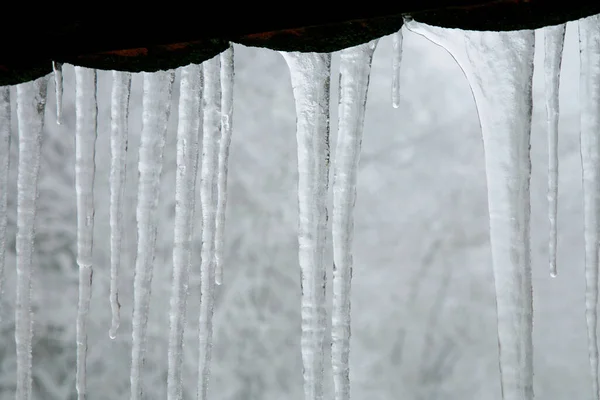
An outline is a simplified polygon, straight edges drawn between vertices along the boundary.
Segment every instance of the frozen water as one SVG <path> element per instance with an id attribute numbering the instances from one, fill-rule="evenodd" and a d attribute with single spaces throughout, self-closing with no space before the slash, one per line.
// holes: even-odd
<path id="1" fill-rule="evenodd" d="M 10 86 L 0 87 L 0 300 L 4 291 L 4 276 L 7 226 L 8 179 L 9 175 L 10 154 L 11 109 L 10 94 Z M 0 303 L 0 322 L 2 319 L 1 301 Z"/>
<path id="2" fill-rule="evenodd" d="M 161 71 L 154 73 L 144 73 L 144 83 L 142 128 L 138 167 L 139 171 L 138 201 L 137 208 L 138 241 L 134 283 L 134 309 L 132 323 L 133 330 L 132 335 L 131 394 L 131 400 L 142 400 L 142 383 L 140 378 L 142 366 L 144 362 L 149 306 L 155 253 L 158 218 L 157 211 L 165 141 L 167 126 L 170 114 L 172 88 L 175 75 L 174 71 Z"/>
<path id="3" fill-rule="evenodd" d="M 17 294 L 15 310 L 15 333 L 17 360 L 16 400 L 31 400 L 32 388 L 32 330 L 31 297 L 32 262 L 34 248 L 35 224 L 42 137 L 47 89 L 47 77 L 42 77 L 35 81 L 21 84 L 17 86 L 17 117 L 19 129 L 19 154 L 17 188 L 17 229 L 16 246 Z"/>
<path id="4" fill-rule="evenodd" d="M 549 219 L 550 223 L 549 242 L 549 255 L 550 273 L 554 278 L 557 274 L 556 258 L 557 246 L 558 172 L 559 159 L 558 154 L 558 131 L 559 109 L 559 89 L 560 73 L 566 26 L 565 24 L 554 26 L 544 28 L 545 49 L 545 57 L 544 68 L 546 101 L 549 161 L 548 182 Z"/>
<path id="5" fill-rule="evenodd" d="M 62 63 L 57 62 L 53 62 L 54 80 L 55 86 L 56 108 L 56 121 L 59 126 L 62 122 L 62 112 L 63 84 L 63 80 Z"/>
<path id="6" fill-rule="evenodd" d="M 126 169 L 126 161 L 128 142 L 128 117 L 131 82 L 131 74 L 127 72 L 112 71 L 111 121 L 111 148 L 110 193 L 110 224 L 111 230 L 110 245 L 111 253 L 110 284 L 111 326 L 109 332 L 109 337 L 114 340 L 120 323 L 120 306 L 118 298 L 118 273 L 121 261 L 122 236 L 123 228 L 123 198 L 125 189 Z"/>
<path id="7" fill-rule="evenodd" d="M 334 162 L 332 235 L 334 259 L 333 274 L 332 344 L 332 361 L 335 395 L 335 400 L 350 400 L 349 360 L 351 325 L 351 309 L 350 296 L 353 262 L 352 250 L 354 234 L 354 207 L 356 199 L 356 186 L 364 121 L 372 58 L 378 41 L 372 42 L 344 50 L 340 53 L 340 89 L 338 135 Z"/>
<path id="8" fill-rule="evenodd" d="M 327 223 L 327 200 L 329 165 L 329 115 L 331 54 L 303 53 L 282 53 L 289 67 L 296 109 L 297 121 L 298 168 L 299 176 L 298 186 L 299 230 L 298 236 L 302 294 L 301 299 L 301 350 L 304 369 L 304 392 L 305 400 L 321 400 L 323 396 L 324 354 L 324 339 L 326 327 L 326 310 L 325 305 L 326 271 L 324 263 Z"/>
<path id="9" fill-rule="evenodd" d="M 181 74 L 179 108 L 179 119 L 177 135 L 177 164 L 175 196 L 176 200 L 173 254 L 173 279 L 171 299 L 169 344 L 168 357 L 168 374 L 167 391 L 169 400 L 175 400 L 182 399 L 182 380 L 183 342 L 186 314 L 186 304 L 188 293 L 189 274 L 191 261 L 191 245 L 194 216 L 197 168 L 199 153 L 198 145 L 201 114 L 202 66 L 192 64 L 181 69 Z"/>
<path id="10" fill-rule="evenodd" d="M 392 104 L 394 108 L 399 108 L 400 104 L 400 78 L 402 55 L 403 35 L 402 30 L 398 30 L 392 37 L 393 41 L 393 48 L 392 71 Z"/>
<path id="11" fill-rule="evenodd" d="M 533 314 L 531 272 L 530 239 L 530 204 L 529 185 L 531 166 L 529 153 L 532 105 L 532 83 L 535 36 L 533 31 L 493 32 L 475 32 L 438 28 L 410 21 L 406 27 L 424 36 L 447 50 L 458 62 L 470 83 L 478 111 L 484 144 L 490 224 L 490 237 L 496 293 L 500 366 L 503 400 L 533 399 L 533 364 L 532 325 Z"/>

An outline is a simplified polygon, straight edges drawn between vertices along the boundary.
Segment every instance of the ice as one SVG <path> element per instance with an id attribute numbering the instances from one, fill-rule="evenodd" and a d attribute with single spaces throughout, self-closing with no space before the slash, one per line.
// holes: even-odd
<path id="1" fill-rule="evenodd" d="M 10 89 L 8 86 L 0 87 L 0 300 L 3 296 L 4 282 L 5 252 L 6 248 L 7 210 L 8 194 L 8 183 L 10 156 L 11 107 L 10 98 Z M 0 322 L 2 319 L 1 300 L 0 301 Z"/>
<path id="2" fill-rule="evenodd" d="M 202 66 L 192 64 L 181 69 L 181 74 L 179 108 L 179 119 L 177 137 L 177 160 L 175 222 L 173 256 L 173 279 L 171 299 L 169 344 L 168 357 L 168 376 L 167 391 L 169 400 L 182 400 L 182 380 L 183 340 L 186 312 L 186 306 L 191 258 L 191 246 L 195 204 L 196 182 L 199 148 L 198 144 L 201 113 L 202 73 Z"/>
<path id="3" fill-rule="evenodd" d="M 550 221 L 549 244 L 549 255 L 550 273 L 554 278 L 557 274 L 556 256 L 557 250 L 557 208 L 558 186 L 558 131 L 559 109 L 559 86 L 561 65 L 566 25 L 562 24 L 556 26 L 546 27 L 544 30 L 545 48 L 545 59 L 544 66 L 546 101 L 549 161 L 548 183 L 549 221 Z"/>
<path id="4" fill-rule="evenodd" d="M 93 271 L 92 258 L 94 222 L 94 198 L 95 158 L 95 147 L 97 135 L 97 70 L 79 67 L 75 67 L 76 89 L 76 118 L 75 141 L 76 146 L 75 179 L 77 206 L 77 261 L 79 268 L 79 300 L 77 314 L 77 359 L 76 388 L 79 400 L 86 399 L 86 368 L 87 346 L 87 322 L 91 297 Z"/>
<path id="5" fill-rule="evenodd" d="M 153 73 L 144 73 L 144 79 L 142 128 L 138 167 L 139 171 L 138 201 L 137 210 L 138 241 L 134 283 L 134 308 L 132 322 L 132 359 L 130 380 L 131 384 L 131 400 L 142 400 L 142 383 L 140 378 L 141 370 L 144 360 L 149 307 L 155 250 L 158 218 L 157 213 L 164 147 L 168 121 L 170 114 L 172 88 L 175 75 L 174 71 L 161 71 Z"/>
<path id="6" fill-rule="evenodd" d="M 532 83 L 535 36 L 533 31 L 493 32 L 468 32 L 451 29 L 436 28 L 410 21 L 407 27 L 446 49 L 457 61 L 463 70 L 471 86 L 479 114 L 484 144 L 490 223 L 490 236 L 497 303 L 499 352 L 502 394 L 505 400 L 517 400 L 533 399 L 532 315 L 533 311 L 532 298 L 530 242 L 529 230 L 530 220 L 529 185 L 531 166 L 529 153 L 532 104 Z"/>
<path id="7" fill-rule="evenodd" d="M 324 254 L 326 242 L 327 217 L 327 198 L 329 163 L 329 101 L 331 54 L 303 53 L 282 53 L 289 67 L 295 103 L 297 119 L 297 135 L 299 180 L 298 185 L 299 215 L 299 260 L 301 271 L 301 351 L 304 370 L 304 396 L 306 400 L 319 400 L 323 398 L 324 352 L 324 339 L 326 327 L 325 289 L 326 285 L 326 271 L 324 263 Z"/>
<path id="8" fill-rule="evenodd" d="M 221 110 L 220 56 L 217 56 L 203 63 L 204 80 L 203 103 L 204 104 L 201 182 L 201 197 L 203 229 L 202 234 L 201 289 L 201 296 L 199 330 L 199 364 L 198 399 L 206 400 L 210 375 L 210 368 L 212 352 L 212 338 L 213 328 L 212 321 L 214 304 L 215 272 L 216 263 L 215 254 L 217 205 L 218 201 L 218 171 L 221 131 Z"/>
<path id="9" fill-rule="evenodd" d="M 16 286 L 17 294 L 15 310 L 15 332 L 17 363 L 16 400 L 30 400 L 32 393 L 32 330 L 31 297 L 32 260 L 34 249 L 35 225 L 41 147 L 47 89 L 47 77 L 42 77 L 35 81 L 21 84 L 17 86 L 17 115 L 19 130 L 19 153 L 17 187 L 17 225 L 16 248 L 16 265 L 17 277 Z"/>
<path id="10" fill-rule="evenodd" d="M 397 32 L 392 35 L 393 43 L 392 76 L 392 104 L 394 108 L 399 108 L 400 104 L 400 76 L 402 55 L 403 35 L 402 30 L 398 30 Z"/>
<path id="11" fill-rule="evenodd" d="M 128 116 L 131 82 L 131 73 L 125 72 L 113 71 L 112 76 L 111 119 L 111 148 L 110 193 L 110 225 L 111 229 L 110 246 L 111 255 L 110 284 L 111 326 L 109 332 L 109 337 L 114 340 L 120 323 L 120 304 L 118 298 L 118 273 L 121 260 L 121 255 L 123 224 L 123 199 L 125 187 L 126 171 L 126 161 L 128 142 Z"/>
<path id="12" fill-rule="evenodd" d="M 53 62 L 54 80 L 55 85 L 56 107 L 56 121 L 59 126 L 62 122 L 62 108 L 63 86 L 63 80 L 62 63 L 57 62 Z"/>
<path id="13" fill-rule="evenodd" d="M 221 85 L 221 136 L 218 165 L 218 202 L 216 228 L 216 238 L 215 242 L 216 262 L 215 282 L 220 285 L 223 279 L 223 254 L 224 232 L 227 198 L 227 181 L 228 169 L 229 149 L 231 141 L 232 129 L 233 97 L 234 73 L 234 55 L 233 44 L 220 55 L 221 65 L 220 71 Z"/>
<path id="14" fill-rule="evenodd" d="M 600 70 L 598 62 L 600 55 L 600 15 L 579 20 L 580 64 L 580 99 L 581 127 L 580 135 L 583 178 L 585 253 L 585 265 L 586 287 L 585 297 L 588 338 L 588 347 L 591 369 L 594 399 L 600 400 L 598 370 L 598 351 L 597 336 L 598 270 L 600 244 L 600 205 L 599 201 L 600 191 L 600 115 L 597 110 L 600 103 Z"/>
<path id="15" fill-rule="evenodd" d="M 340 53 L 340 92 L 338 134 L 334 163 L 332 233 L 334 263 L 333 268 L 332 350 L 332 361 L 335 395 L 335 400 L 350 400 L 349 360 L 351 325 L 351 300 L 350 296 L 353 262 L 352 252 L 354 233 L 354 207 L 356 199 L 356 186 L 370 73 L 372 58 L 378 41 L 372 42 L 344 50 Z"/>

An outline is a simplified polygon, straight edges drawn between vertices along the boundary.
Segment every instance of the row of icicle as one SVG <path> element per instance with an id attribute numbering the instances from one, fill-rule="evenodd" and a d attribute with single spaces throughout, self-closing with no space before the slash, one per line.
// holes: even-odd
<path id="1" fill-rule="evenodd" d="M 531 123 L 534 32 L 470 32 L 431 27 L 408 19 L 406 27 L 446 49 L 460 65 L 471 86 L 479 114 L 485 150 L 493 266 L 497 300 L 499 349 L 502 395 L 507 400 L 533 399 L 532 293 L 529 230 L 530 215 L 529 182 L 531 170 L 529 151 Z M 177 142 L 176 204 L 167 388 L 169 399 L 182 399 L 182 351 L 195 205 L 195 177 L 201 160 L 201 188 L 202 245 L 198 399 L 206 399 L 210 372 L 214 284 L 222 281 L 223 232 L 226 198 L 228 150 L 231 136 L 233 93 L 233 47 L 202 65 L 182 67 Z M 297 114 L 299 226 L 299 257 L 302 291 L 301 309 L 302 327 L 301 346 L 304 369 L 304 391 L 306 400 L 323 399 L 324 354 L 326 318 L 325 293 L 326 270 L 324 260 L 327 231 L 327 200 L 329 168 L 329 93 L 332 54 L 282 53 L 290 70 Z M 336 400 L 349 400 L 350 283 L 352 274 L 353 208 L 371 62 L 377 41 L 341 51 L 338 138 L 334 161 L 332 242 L 334 251 L 332 331 L 332 365 Z M 131 399 L 142 399 L 141 372 L 143 365 L 157 226 L 157 202 L 174 71 L 144 74 L 143 121 L 139 154 L 138 243 L 135 273 L 131 381 Z M 31 399 L 31 278 L 36 197 L 47 78 L 17 86 L 17 117 L 19 124 L 16 339 L 17 347 L 17 399 Z M 581 152 L 583 171 L 585 227 L 586 315 L 594 396 L 598 400 L 598 350 L 596 342 L 600 208 L 595 196 L 600 190 L 600 115 L 596 112 L 600 97 L 600 70 L 596 66 L 600 51 L 600 24 L 598 16 L 579 20 L 581 67 Z M 76 117 L 77 261 L 80 268 L 79 303 L 77 317 L 77 389 L 80 400 L 85 398 L 86 323 L 92 284 L 92 253 L 94 160 L 97 122 L 96 71 L 76 67 Z M 131 74 L 113 71 L 111 122 L 110 222 L 111 226 L 111 335 L 114 339 L 120 321 L 117 290 L 127 138 L 128 109 Z M 565 25 L 545 28 L 545 68 L 548 119 L 549 167 L 550 271 L 556 276 L 558 152 L 558 90 Z M 9 88 L 0 88 L 0 187 L 7 187 L 9 158 L 10 114 Z M 400 74 L 402 31 L 393 36 L 392 104 L 400 106 Z M 0 271 L 3 267 L 6 238 L 6 189 L 0 192 Z M 54 63 L 58 120 L 62 95 L 61 65 Z M 203 132 L 202 157 L 199 161 L 199 132 Z"/>

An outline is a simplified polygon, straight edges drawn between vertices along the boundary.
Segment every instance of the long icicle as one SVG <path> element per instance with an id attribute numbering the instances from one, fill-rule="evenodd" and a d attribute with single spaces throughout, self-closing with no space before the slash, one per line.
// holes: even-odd
<path id="1" fill-rule="evenodd" d="M 215 241 L 216 262 L 215 283 L 221 285 L 223 280 L 223 256 L 224 234 L 227 198 L 227 183 L 229 150 L 231 141 L 232 129 L 233 101 L 234 71 L 234 51 L 232 43 L 229 48 L 220 55 L 221 63 L 220 71 L 221 85 L 221 137 L 219 154 L 218 179 L 218 203 L 216 227 L 216 243 Z"/>
<path id="2" fill-rule="evenodd" d="M 16 400 L 30 400 L 32 395 L 32 330 L 31 297 L 32 260 L 34 249 L 35 226 L 41 146 L 47 90 L 47 77 L 42 77 L 35 81 L 21 84 L 17 86 L 17 115 L 19 130 L 19 153 L 17 187 L 17 223 L 16 252 L 17 290 L 15 312 L 15 334 L 17 367 Z"/>
<path id="3" fill-rule="evenodd" d="M 126 164 L 128 141 L 128 119 L 131 84 L 131 73 L 127 72 L 113 71 L 112 76 L 111 113 L 111 146 L 110 195 L 110 227 L 111 231 L 110 244 L 111 257 L 110 278 L 110 293 L 109 297 L 112 317 L 109 332 L 109 337 L 114 340 L 120 323 L 120 304 L 118 298 L 118 274 L 121 261 L 123 222 L 123 200 L 125 188 L 126 172 Z"/>
<path id="4" fill-rule="evenodd" d="M 79 268 L 79 300 L 77 314 L 77 330 L 76 334 L 77 354 L 76 388 L 79 400 L 84 400 L 86 395 L 87 324 L 91 297 L 93 271 L 92 248 L 93 250 L 94 208 L 95 149 L 97 134 L 97 72 L 93 69 L 75 67 L 76 87 L 76 125 L 75 140 L 76 146 L 75 179 L 77 206 L 77 261 Z"/>
<path id="5" fill-rule="evenodd" d="M 186 314 L 186 303 L 188 294 L 189 274 L 191 259 L 191 245 L 195 203 L 196 183 L 198 156 L 198 145 L 200 126 L 202 82 L 202 66 L 192 64 L 181 69 L 179 109 L 179 119 L 177 135 L 177 168 L 175 198 L 176 196 L 173 259 L 173 278 L 170 308 L 170 325 L 168 355 L 168 373 L 167 386 L 168 400 L 182 400 L 182 381 L 183 343 Z"/>
<path id="6" fill-rule="evenodd" d="M 137 211 L 138 242 L 134 283 L 134 309 L 132 323 L 132 359 L 130 380 L 131 384 L 131 400 L 139 400 L 143 399 L 142 384 L 140 377 L 142 366 L 144 362 L 149 308 L 156 242 L 156 234 L 158 219 L 157 211 L 165 141 L 171 106 L 171 97 L 175 71 L 160 71 L 153 73 L 144 73 L 143 111 L 141 141 L 139 152 L 139 182 Z"/>
<path id="7" fill-rule="evenodd" d="M 327 222 L 327 197 L 329 166 L 329 109 L 331 54 L 303 53 L 282 53 L 289 67 L 296 108 L 297 122 L 298 169 L 299 173 L 298 191 L 299 207 L 299 260 L 301 271 L 301 324 L 302 328 L 301 341 L 301 350 L 304 369 L 304 400 L 321 400 L 323 396 L 324 362 L 324 341 L 326 325 L 325 291 L 326 273 L 324 262 Z"/>
<path id="8" fill-rule="evenodd" d="M 63 64 L 58 62 L 53 62 L 54 79 L 55 87 L 56 109 L 56 121 L 59 126 L 62 122 L 62 114 L 63 92 L 63 72 L 62 70 Z"/>
<path id="9" fill-rule="evenodd" d="M 378 41 L 372 42 L 344 50 L 340 53 L 340 87 L 338 135 L 334 162 L 332 234 L 334 263 L 333 269 L 332 348 L 332 361 L 335 395 L 335 400 L 350 400 L 349 360 L 351 327 L 351 285 L 353 262 L 352 250 L 354 234 L 354 208 L 356 197 L 356 185 L 366 106 L 372 58 Z"/>
<path id="10" fill-rule="evenodd" d="M 558 153 L 558 133 L 559 111 L 559 86 L 561 65 L 564 43 L 565 32 L 566 24 L 544 28 L 545 50 L 545 59 L 544 66 L 548 139 L 549 162 L 548 173 L 548 195 L 550 228 L 549 237 L 549 263 L 551 276 L 555 277 L 557 273 L 556 257 L 557 253 L 557 221 L 558 199 L 558 168 L 559 164 Z"/>
<path id="11" fill-rule="evenodd" d="M 400 77 L 403 46 L 403 33 L 401 29 L 392 35 L 393 44 L 392 65 L 392 104 L 394 108 L 399 108 L 400 104 Z"/>
<path id="12" fill-rule="evenodd" d="M 202 232 L 201 295 L 199 330 L 199 361 L 198 400 L 207 400 L 212 352 L 212 341 L 213 327 L 212 322 L 214 306 L 215 272 L 216 262 L 215 258 L 216 220 L 218 197 L 217 186 L 218 186 L 217 177 L 220 139 L 221 135 L 221 113 L 220 58 L 217 56 L 203 63 L 204 73 L 204 83 L 203 100 L 204 104 L 203 117 L 203 143 L 201 177 L 201 199 L 203 228 Z"/>
<path id="13" fill-rule="evenodd" d="M 11 115 L 10 86 L 0 87 L 0 299 L 3 298 L 4 289 L 6 237 L 7 223 L 8 187 L 8 183 L 10 160 L 11 128 Z M 2 320 L 2 305 L 0 300 L 0 323 Z"/>
<path id="14" fill-rule="evenodd" d="M 497 307 L 499 354 L 502 395 L 504 400 L 532 400 L 534 396 L 533 387 L 533 347 L 532 340 L 533 318 L 530 235 L 530 182 L 531 166 L 529 150 L 531 127 L 533 63 L 534 55 L 535 35 L 533 31 L 493 32 L 478 32 L 438 28 L 411 21 L 405 26 L 444 48 L 454 57 L 463 70 L 472 89 L 479 116 L 484 144 L 490 223 L 490 236 Z"/>
<path id="15" fill-rule="evenodd" d="M 600 57 L 600 16 L 596 15 L 579 21 L 580 63 L 580 101 L 581 123 L 580 139 L 584 204 L 585 267 L 586 287 L 585 297 L 587 330 L 588 334 L 588 348 L 593 389 L 593 399 L 600 400 L 599 367 L 599 360 L 597 338 L 598 298 L 598 283 L 600 239 L 600 204 L 599 200 L 600 188 L 600 114 L 597 109 L 600 102 L 600 70 L 597 65 Z"/>

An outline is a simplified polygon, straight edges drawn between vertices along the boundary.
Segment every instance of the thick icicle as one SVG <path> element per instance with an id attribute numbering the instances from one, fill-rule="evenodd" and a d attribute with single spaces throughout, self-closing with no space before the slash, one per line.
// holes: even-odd
<path id="1" fill-rule="evenodd" d="M 354 218 L 353 214 L 356 197 L 356 185 L 371 65 L 373 54 L 378 41 L 373 41 L 366 44 L 341 51 L 339 116 L 337 144 L 334 162 L 332 234 L 334 263 L 333 270 L 332 348 L 332 361 L 335 395 L 336 400 L 350 400 L 349 360 L 351 325 L 351 309 L 350 294 L 353 263 L 352 251 L 354 232 Z"/>
<path id="2" fill-rule="evenodd" d="M 195 202 L 197 168 L 199 152 L 198 143 L 199 138 L 202 83 L 202 66 L 192 64 L 181 69 L 179 109 L 179 119 L 177 137 L 177 164 L 176 187 L 175 195 L 176 199 L 173 257 L 173 281 L 170 308 L 170 326 L 168 360 L 168 374 L 167 391 L 169 400 L 182 400 L 182 381 L 183 341 L 186 312 L 186 303 L 188 294 L 189 272 L 191 260 L 191 247 Z"/>
<path id="3" fill-rule="evenodd" d="M 7 214 L 9 165 L 10 157 L 10 146 L 11 116 L 10 89 L 8 86 L 0 87 L 0 323 L 2 319 L 1 301 L 4 287 L 4 273 L 6 242 Z"/>
<path id="4" fill-rule="evenodd" d="M 402 30 L 398 30 L 397 32 L 392 35 L 393 42 L 392 69 L 392 104 L 394 108 L 399 108 L 400 104 L 400 76 L 402 55 L 403 35 Z"/>
<path id="5" fill-rule="evenodd" d="M 79 67 L 75 67 L 76 87 L 76 127 L 75 138 L 76 148 L 75 177 L 77 205 L 77 261 L 79 268 L 79 300 L 77 314 L 77 330 L 76 334 L 77 354 L 76 388 L 79 400 L 86 399 L 86 368 L 87 346 L 87 322 L 91 297 L 93 270 L 92 261 L 94 219 L 94 193 L 93 189 L 95 174 L 95 147 L 97 135 L 97 70 Z"/>
<path id="6" fill-rule="evenodd" d="M 47 77 L 42 77 L 35 81 L 17 85 L 17 114 L 19 130 L 19 151 L 17 193 L 17 216 L 16 261 L 17 281 L 16 285 L 15 330 L 17 369 L 16 400 L 30 400 L 32 393 L 32 331 L 31 298 L 32 259 L 34 250 L 35 222 L 41 147 L 47 89 Z"/>
<path id="7" fill-rule="evenodd" d="M 586 318 L 588 334 L 588 346 L 593 388 L 593 399 L 600 399 L 598 368 L 599 360 L 597 338 L 598 290 L 598 282 L 600 239 L 600 116 L 597 109 L 600 102 L 600 70 L 598 63 L 600 56 L 600 16 L 596 15 L 579 21 L 580 61 L 580 88 L 581 130 L 580 135 L 581 157 L 583 177 L 585 254 L 586 300 Z"/>
<path id="8" fill-rule="evenodd" d="M 131 384 L 131 400 L 142 400 L 142 383 L 140 378 L 141 370 L 144 360 L 147 327 L 156 240 L 157 220 L 157 210 L 162 169 L 164 147 L 171 106 L 171 97 L 175 71 L 161 71 L 153 73 L 144 73 L 143 111 L 141 140 L 139 152 L 139 175 L 138 202 L 136 211 L 138 231 L 138 241 L 134 283 L 134 307 L 132 323 L 132 359 L 130 380 Z"/>
<path id="9" fill-rule="evenodd" d="M 218 198 L 218 172 L 219 150 L 221 134 L 221 113 L 220 58 L 217 56 L 203 63 L 204 81 L 203 101 L 204 105 L 203 124 L 203 142 L 201 178 L 201 198 L 203 227 L 202 236 L 201 289 L 201 297 L 199 331 L 199 362 L 198 399 L 206 400 L 210 375 L 210 368 L 212 353 L 212 337 L 213 329 L 212 322 L 214 303 L 215 271 L 216 258 L 215 260 L 216 221 Z"/>
<path id="10" fill-rule="evenodd" d="M 531 167 L 529 152 L 532 104 L 532 83 L 535 36 L 533 31 L 495 32 L 466 32 L 458 30 L 431 27 L 411 21 L 407 27 L 448 50 L 461 66 L 471 86 L 479 114 L 485 151 L 490 223 L 490 236 L 497 301 L 499 352 L 502 394 L 505 400 L 533 400 L 532 292 L 530 244 L 530 219 L 529 186 Z"/>
<path id="11" fill-rule="evenodd" d="M 323 350 L 326 325 L 325 291 L 326 273 L 324 262 L 327 222 L 327 197 L 329 162 L 329 106 L 331 55 L 312 53 L 282 53 L 289 67 L 296 108 L 299 182 L 298 187 L 299 209 L 299 260 L 301 271 L 301 323 L 302 327 L 301 342 L 301 350 L 304 369 L 304 392 L 306 400 L 321 400 L 323 396 L 324 354 Z"/>
<path id="12" fill-rule="evenodd" d="M 112 317 L 109 337 L 115 340 L 117 330 L 120 324 L 120 306 L 118 298 L 118 273 L 121 260 L 121 246 L 123 226 L 123 199 L 125 187 L 127 146 L 128 140 L 128 116 L 131 82 L 131 73 L 127 72 L 113 71 L 111 103 L 111 159 L 110 182 L 110 224 L 111 232 L 110 245 L 111 257 L 110 280 L 110 301 Z"/>
<path id="13" fill-rule="evenodd" d="M 549 244 L 549 255 L 550 273 L 554 278 L 557 274 L 556 258 L 557 248 L 557 216 L 558 182 L 558 131 L 559 109 L 559 86 L 561 65 L 566 25 L 562 24 L 556 26 L 546 27 L 544 30 L 545 48 L 545 61 L 544 66 L 546 101 L 549 160 L 548 183 L 549 221 L 550 221 Z"/>
<path id="14" fill-rule="evenodd" d="M 57 62 L 53 62 L 54 80 L 55 85 L 56 107 L 56 121 L 59 126 L 62 122 L 62 109 L 63 87 L 63 80 L 62 63 Z"/>
<path id="15" fill-rule="evenodd" d="M 216 262 L 215 282 L 220 285 L 223 279 L 223 257 L 224 231 L 227 197 L 227 182 L 229 150 L 232 132 L 233 96 L 234 74 L 234 55 L 233 44 L 220 55 L 221 65 L 220 71 L 221 85 L 221 136 L 218 166 L 218 202 L 216 228 L 216 238 L 215 242 Z"/>

